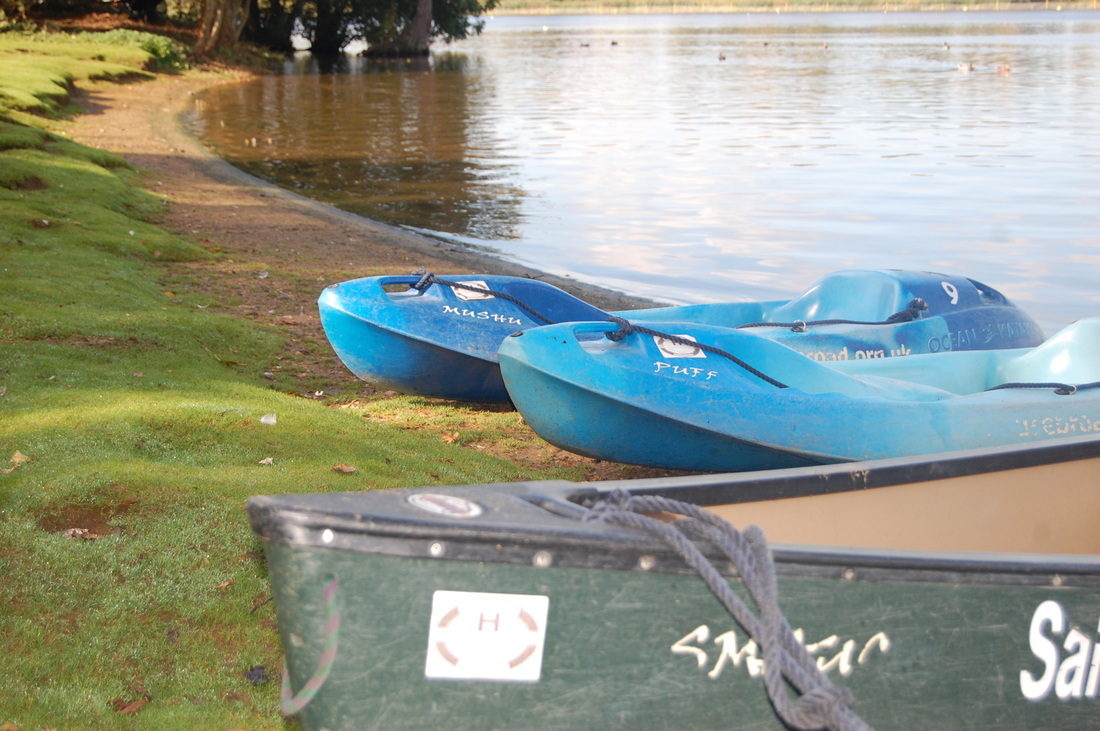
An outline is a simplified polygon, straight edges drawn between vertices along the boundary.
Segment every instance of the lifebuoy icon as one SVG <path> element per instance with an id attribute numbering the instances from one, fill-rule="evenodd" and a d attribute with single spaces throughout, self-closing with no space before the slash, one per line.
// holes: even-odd
<path id="1" fill-rule="evenodd" d="M 425 672 L 427 678 L 534 682 L 540 678 L 549 602 L 547 596 L 445 591 L 435 591 L 433 599 Z"/>

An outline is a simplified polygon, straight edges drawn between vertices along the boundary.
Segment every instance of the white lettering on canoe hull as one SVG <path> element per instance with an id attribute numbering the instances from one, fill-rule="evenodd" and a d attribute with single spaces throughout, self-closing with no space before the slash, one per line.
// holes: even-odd
<path id="1" fill-rule="evenodd" d="M 443 313 L 456 316 L 521 326 L 525 324 L 522 320 L 514 316 L 504 315 L 483 310 L 479 311 L 448 305 L 443 305 Z"/>
<path id="2" fill-rule="evenodd" d="M 740 645 L 736 631 L 728 631 L 714 637 L 711 644 L 717 646 L 717 653 L 712 661 L 709 651 L 702 646 L 711 638 L 710 626 L 704 624 L 699 626 L 671 645 L 671 653 L 693 656 L 699 669 L 709 668 L 705 674 L 711 679 L 718 679 L 727 667 L 744 667 L 749 677 L 755 678 L 763 675 L 765 662 L 755 640 L 750 639 Z M 851 675 L 855 667 L 865 664 L 874 654 L 887 654 L 891 647 L 891 640 L 884 630 L 874 634 L 861 645 L 855 638 L 843 639 L 834 634 L 814 642 L 806 642 L 804 630 L 800 628 L 794 630 L 795 639 L 804 645 L 810 656 L 816 658 L 817 667 L 824 673 L 835 671 L 845 677 Z"/>
<path id="3" fill-rule="evenodd" d="M 1100 432 L 1100 420 L 1085 414 L 1067 417 L 1056 416 L 1028 419 L 1017 419 L 1016 423 L 1020 429 L 1019 437 L 1056 436 L 1074 434 L 1083 434 Z"/>
<path id="4" fill-rule="evenodd" d="M 1052 694 L 1061 701 L 1096 699 L 1100 693 L 1100 642 L 1070 624 L 1067 613 L 1061 604 L 1052 600 L 1046 600 L 1037 607 L 1032 617 L 1028 638 L 1031 652 L 1042 665 L 1042 670 L 1036 673 L 1029 669 L 1020 669 L 1020 688 L 1024 698 L 1034 702 L 1044 701 Z M 1096 630 L 1100 634 L 1100 623 Z"/>

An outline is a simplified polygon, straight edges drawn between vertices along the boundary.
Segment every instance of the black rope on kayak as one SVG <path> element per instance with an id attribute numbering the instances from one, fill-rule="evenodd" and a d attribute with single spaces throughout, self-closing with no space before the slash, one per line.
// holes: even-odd
<path id="1" fill-rule="evenodd" d="M 547 324 L 554 324 L 555 321 L 541 314 L 519 299 L 511 295 L 486 288 L 440 278 L 429 272 L 422 270 L 418 270 L 412 273 L 421 277 L 417 283 L 411 285 L 413 289 L 423 291 L 432 284 L 437 284 L 447 286 L 453 289 L 461 289 L 482 294 L 486 294 L 511 302 L 522 309 L 533 317 Z"/>
<path id="2" fill-rule="evenodd" d="M 876 322 L 841 319 L 832 319 L 809 321 L 798 320 L 791 322 L 761 322 L 749 323 L 738 326 L 738 329 L 762 327 L 786 327 L 795 332 L 806 332 L 809 327 L 817 326 L 842 324 L 851 325 L 865 325 L 869 326 L 898 324 L 919 319 L 922 313 L 928 309 L 927 303 L 922 298 L 915 298 L 909 302 L 906 308 L 889 316 L 885 320 Z"/>
<path id="3" fill-rule="evenodd" d="M 677 552 L 700 576 L 729 613 L 760 646 L 764 655 L 765 688 L 776 713 L 785 724 L 798 729 L 826 728 L 852 731 L 871 728 L 849 708 L 854 699 L 850 690 L 834 685 L 819 668 L 780 610 L 774 560 L 762 530 L 754 525 L 741 532 L 727 522 L 695 505 L 658 496 L 637 496 L 619 489 L 591 506 L 586 520 L 619 524 L 655 535 Z M 759 617 L 734 591 L 692 538 L 718 548 L 732 563 L 758 609 Z M 680 520 L 669 523 L 642 514 L 662 512 L 685 516 Z M 789 687 L 799 694 L 793 699 Z"/>
<path id="4" fill-rule="evenodd" d="M 739 358 L 724 350 L 680 336 L 667 333 L 645 327 L 616 316 L 609 316 L 607 321 L 619 324 L 619 329 L 615 331 L 606 333 L 606 337 L 616 343 L 632 333 L 639 333 L 661 338 L 673 343 L 699 349 L 725 358 L 764 381 L 778 388 L 787 388 L 787 385 L 765 374 Z"/>
<path id="5" fill-rule="evenodd" d="M 1055 382 L 1013 382 L 1001 384 L 985 390 L 990 391 L 1010 389 L 1053 389 L 1056 394 L 1061 395 L 1073 395 L 1079 391 L 1100 388 L 1100 381 L 1082 384 L 1070 384 Z"/>

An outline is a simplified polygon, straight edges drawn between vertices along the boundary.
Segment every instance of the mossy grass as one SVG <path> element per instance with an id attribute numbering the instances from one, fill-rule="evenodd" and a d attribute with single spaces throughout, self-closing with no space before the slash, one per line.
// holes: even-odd
<path id="1" fill-rule="evenodd" d="M 282 332 L 216 313 L 209 296 L 190 289 L 172 265 L 217 255 L 157 227 L 165 202 L 139 188 L 137 174 L 116 155 L 76 145 L 51 131 L 50 118 L 65 114 L 70 86 L 98 77 L 134 79 L 143 76 L 149 52 L 81 41 L 0 36 L 0 448 L 0 657 L 4 657 L 0 697 L 0 726 L 22 728 L 277 728 L 286 725 L 276 708 L 281 653 L 261 547 L 249 528 L 243 505 L 251 495 L 579 476 L 568 469 L 536 473 L 476 448 L 518 424 L 515 414 L 472 411 L 423 399 L 382 399 L 342 408 L 282 393 L 280 380 L 264 377 L 284 347 Z"/>

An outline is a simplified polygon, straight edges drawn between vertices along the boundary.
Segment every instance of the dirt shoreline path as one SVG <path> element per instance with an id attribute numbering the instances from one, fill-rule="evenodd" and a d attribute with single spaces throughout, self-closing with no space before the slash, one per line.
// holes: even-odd
<path id="1" fill-rule="evenodd" d="M 311 398 L 319 392 L 341 404 L 385 396 L 347 371 L 328 345 L 317 315 L 316 298 L 327 284 L 362 276 L 409 273 L 421 267 L 442 274 L 479 272 L 539 277 L 606 309 L 630 309 L 650 303 L 578 282 L 552 277 L 490 257 L 481 256 L 332 208 L 253 178 L 212 155 L 182 127 L 179 118 L 197 92 L 214 84 L 243 82 L 249 76 L 232 72 L 204 71 L 127 84 L 95 83 L 78 90 L 75 100 L 86 111 L 65 125 L 63 132 L 76 141 L 122 155 L 141 172 L 145 186 L 169 202 L 161 226 L 218 254 L 205 261 L 170 265 L 166 289 L 211 293 L 217 303 L 212 309 L 274 327 L 285 336 L 285 347 L 274 363 L 264 365 L 276 387 Z M 539 440 L 515 414 L 515 439 L 487 446 L 486 452 L 532 468 L 580 467 L 586 481 L 663 476 L 680 473 L 603 462 L 565 452 Z"/>
<path id="2" fill-rule="evenodd" d="M 79 90 L 74 100 L 86 111 L 66 126 L 65 133 L 78 142 L 120 154 L 141 171 L 147 187 L 169 202 L 162 226 L 219 254 L 215 261 L 184 265 L 180 273 L 188 285 L 215 294 L 221 311 L 280 327 L 288 336 L 287 368 L 294 368 L 332 385 L 329 391 L 354 392 L 362 387 L 339 363 L 325 342 L 316 312 L 316 298 L 326 284 L 362 276 L 407 273 L 422 268 L 443 274 L 478 272 L 532 276 L 552 282 L 606 309 L 628 309 L 646 304 L 640 300 L 570 280 L 551 277 L 492 257 L 482 256 L 330 207 L 254 178 L 214 156 L 183 128 L 179 119 L 195 93 L 214 84 L 239 83 L 250 78 L 244 73 L 204 71 L 125 84 L 97 82 Z"/>

